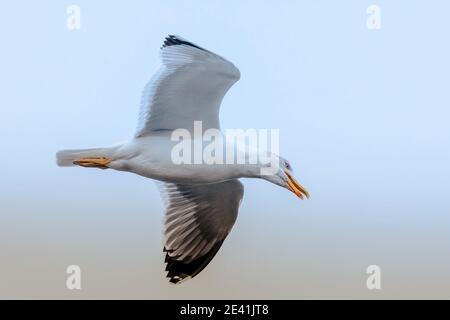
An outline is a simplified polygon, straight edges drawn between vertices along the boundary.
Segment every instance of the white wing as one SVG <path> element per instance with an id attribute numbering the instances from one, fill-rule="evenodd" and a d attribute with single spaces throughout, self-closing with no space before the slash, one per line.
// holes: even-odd
<path id="1" fill-rule="evenodd" d="M 186 278 L 194 277 L 207 266 L 220 248 L 227 235 L 231 230 L 237 217 L 239 207 L 243 194 L 244 187 L 237 179 L 218 183 L 201 185 L 186 185 L 166 183 L 160 184 L 163 197 L 166 201 L 165 236 L 166 270 L 171 282 L 176 283 Z"/>
<path id="2" fill-rule="evenodd" d="M 136 133 L 137 137 L 151 134 L 155 131 L 183 128 L 192 130 L 194 120 L 202 121 L 203 129 L 215 128 L 219 129 L 219 110 L 222 99 L 228 90 L 240 77 L 240 71 L 229 61 L 180 37 L 171 35 L 166 38 L 161 50 L 162 66 L 146 86 L 143 93 L 138 127 Z"/>

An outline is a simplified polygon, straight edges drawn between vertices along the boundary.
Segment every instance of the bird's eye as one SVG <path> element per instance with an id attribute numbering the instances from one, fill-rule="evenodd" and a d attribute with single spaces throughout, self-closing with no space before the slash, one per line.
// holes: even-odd
<path id="1" fill-rule="evenodd" d="M 285 167 L 288 169 L 290 169 L 290 164 L 287 162 L 285 162 Z"/>

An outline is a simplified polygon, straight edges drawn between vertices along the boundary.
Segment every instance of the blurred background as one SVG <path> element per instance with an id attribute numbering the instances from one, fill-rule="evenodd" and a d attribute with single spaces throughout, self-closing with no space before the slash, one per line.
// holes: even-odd
<path id="1" fill-rule="evenodd" d="M 0 159 L 0 298 L 94 298 L 179 299 L 262 298 L 266 299 L 359 298 L 450 298 L 450 174 L 449 21 L 450 3 L 446 1 L 248 1 L 86 1 L 17 1 L 3 2 L 0 14 L 0 132 L 2 139 Z M 130 139 L 136 126 L 141 90 L 160 64 L 158 50 L 166 34 L 178 34 L 231 60 L 241 70 L 242 78 L 227 94 L 221 108 L 222 128 L 280 128 L 281 154 L 291 162 L 299 181 L 309 189 L 312 199 L 303 202 L 287 191 L 263 181 L 244 180 L 245 195 L 235 227 L 210 265 L 195 278 L 175 287 L 165 279 L 162 248 L 163 205 L 155 184 L 150 180 L 120 172 L 56 167 L 55 152 L 61 149 L 105 146 Z M 82 269 L 82 290 L 66 289 L 66 266 L 76 264 Z M 377 264 L 381 270 L 381 290 L 366 289 L 366 267 Z M 80 7 L 80 29 L 69 30 L 67 7 L 74 4 Z M 380 29 L 367 28 L 368 6 L 378 5 Z"/>

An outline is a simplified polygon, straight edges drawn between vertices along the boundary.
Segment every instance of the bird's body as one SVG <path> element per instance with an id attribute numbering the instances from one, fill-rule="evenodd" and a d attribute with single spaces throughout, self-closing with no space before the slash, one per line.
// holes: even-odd
<path id="1" fill-rule="evenodd" d="M 259 177 L 259 170 L 261 166 L 259 163 L 253 164 L 246 163 L 240 164 L 195 163 L 192 156 L 191 163 L 183 163 L 177 164 L 172 161 L 172 151 L 174 147 L 178 142 L 171 139 L 172 131 L 158 131 L 151 135 L 140 137 L 136 137 L 126 143 L 106 148 L 84 149 L 77 152 L 77 150 L 60 151 L 59 156 L 59 165 L 73 165 L 74 160 L 82 158 L 106 158 L 110 161 L 107 167 L 115 170 L 131 172 L 147 178 L 168 182 L 179 183 L 190 183 L 195 184 L 219 182 L 234 178 L 249 177 Z M 234 145 L 233 150 L 237 150 L 236 152 L 244 153 L 245 159 L 250 157 L 248 149 L 244 146 Z M 204 142 L 192 139 L 184 140 L 187 145 L 192 145 L 191 154 L 193 154 L 195 144 Z M 224 150 L 227 150 L 227 144 L 224 142 Z M 67 152 L 68 157 L 64 157 Z M 202 147 L 202 155 L 204 148 Z"/>
<path id="2" fill-rule="evenodd" d="M 243 194 L 243 187 L 238 178 L 261 178 L 286 188 L 302 198 L 309 195 L 293 178 L 290 166 L 283 158 L 276 156 L 276 171 L 269 175 L 260 173 L 271 164 L 260 161 L 250 162 L 209 161 L 202 158 L 208 146 L 204 140 L 203 132 L 210 129 L 220 133 L 214 143 L 221 142 L 214 154 L 221 150 L 225 155 L 231 152 L 245 160 L 258 158 L 259 151 L 243 145 L 232 143 L 219 132 L 219 108 L 223 97 L 228 90 L 240 77 L 240 72 L 231 62 L 178 36 L 168 36 L 161 49 L 163 65 L 144 89 L 138 128 L 133 138 L 125 143 L 111 147 L 79 150 L 64 150 L 57 153 L 57 161 L 59 166 L 71 166 L 75 165 L 131 172 L 144 177 L 160 181 L 161 191 L 166 202 L 165 236 L 166 268 L 170 281 L 175 283 L 198 274 L 213 258 L 234 224 Z M 196 135 L 196 123 L 202 123 L 201 136 Z M 182 152 L 176 151 L 181 142 L 184 147 Z M 180 131 L 186 136 L 177 140 Z M 184 161 L 179 161 L 180 155 Z"/>

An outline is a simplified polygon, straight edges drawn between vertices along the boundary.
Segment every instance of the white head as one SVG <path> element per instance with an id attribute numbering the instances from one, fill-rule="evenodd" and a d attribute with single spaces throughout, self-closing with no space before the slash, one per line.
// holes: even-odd
<path id="1" fill-rule="evenodd" d="M 296 181 L 293 176 L 293 170 L 291 164 L 285 159 L 280 156 L 277 156 L 279 163 L 278 170 L 274 174 L 270 175 L 260 175 L 261 178 L 285 188 L 289 190 L 302 199 L 309 198 L 309 194 L 307 190 Z"/>

